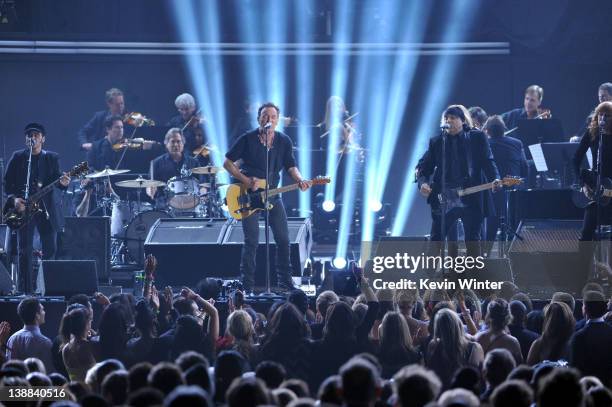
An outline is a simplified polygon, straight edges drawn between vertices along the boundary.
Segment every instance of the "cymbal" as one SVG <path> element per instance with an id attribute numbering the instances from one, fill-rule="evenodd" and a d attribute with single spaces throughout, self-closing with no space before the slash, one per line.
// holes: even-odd
<path id="1" fill-rule="evenodd" d="M 199 185 L 200 187 L 209 188 L 207 189 L 211 188 L 211 183 L 207 183 L 209 182 L 205 183 L 200 183 Z M 216 183 L 216 187 L 221 187 L 226 185 L 228 184 L 222 183 Z"/>
<path id="2" fill-rule="evenodd" d="M 132 180 L 128 180 L 117 182 L 116 185 L 121 187 L 132 188 L 136 188 L 159 187 L 167 185 L 163 181 L 151 180 L 145 179 L 140 176 L 137 178 Z"/>
<path id="3" fill-rule="evenodd" d="M 200 167 L 192 168 L 191 171 L 194 174 L 204 175 L 209 174 L 214 174 L 219 173 L 225 171 L 223 168 L 219 167 L 210 166 L 206 166 L 204 167 Z"/>
<path id="4" fill-rule="evenodd" d="M 104 170 L 90 174 L 86 175 L 85 177 L 91 179 L 116 175 L 131 172 L 129 171 L 131 170 L 127 169 L 114 170 L 107 167 Z"/>

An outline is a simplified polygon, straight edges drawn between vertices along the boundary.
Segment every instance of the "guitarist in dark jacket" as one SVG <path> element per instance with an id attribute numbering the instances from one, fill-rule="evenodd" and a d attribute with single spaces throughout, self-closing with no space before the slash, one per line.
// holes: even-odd
<path id="1" fill-rule="evenodd" d="M 494 213 L 491 195 L 488 191 L 475 193 L 461 198 L 462 207 L 447 208 L 445 216 L 445 229 L 442 233 L 442 214 L 438 196 L 442 188 L 443 142 L 445 146 L 445 178 L 444 183 L 447 191 L 453 188 L 465 188 L 495 181 L 496 189 L 499 184 L 499 175 L 487 138 L 483 132 L 472 128 L 471 118 L 463 105 L 451 105 L 443 113 L 442 127 L 446 127 L 445 132 L 430 139 L 428 149 L 419 162 L 416 169 L 417 180 L 421 194 L 427 197 L 432 211 L 431 242 L 442 242 L 448 233 L 449 228 L 457 219 L 462 218 L 468 255 L 476 257 L 480 254 L 481 226 L 484 217 Z"/>
<path id="2" fill-rule="evenodd" d="M 573 159 L 573 164 L 576 177 L 579 178 L 583 185 L 582 190 L 587 196 L 591 197 L 596 187 L 596 171 L 598 167 L 599 131 L 603 131 L 603 144 L 601 169 L 603 179 L 612 177 L 612 102 L 606 101 L 598 105 L 594 113 L 588 130 L 582 137 L 578 148 Z M 585 209 L 581 238 L 582 241 L 590 241 L 594 240 L 595 231 L 597 227 L 597 206 L 595 202 L 591 202 Z M 600 207 L 600 224 L 609 224 L 612 220 L 612 205 Z M 593 165 L 593 172 L 580 171 L 581 166 L 586 154 L 589 149 L 591 149 Z"/>
<path id="3" fill-rule="evenodd" d="M 276 188 L 280 179 L 280 172 L 283 168 L 299 185 L 300 189 L 304 191 L 309 188 L 309 184 L 303 180 L 295 160 L 292 141 L 288 136 L 275 130 L 279 120 L 280 109 L 272 103 L 265 103 L 258 109 L 258 116 L 259 128 L 241 135 L 226 154 L 224 167 L 235 179 L 254 191 L 258 189 L 259 182 L 266 179 L 266 146 L 269 150 L 269 171 L 268 176 L 270 189 Z M 269 219 L 277 249 L 277 254 L 276 258 L 278 283 L 281 288 L 294 288 L 291 279 L 289 252 L 289 242 L 287 218 L 284 206 L 280 197 L 270 197 L 270 203 L 274 206 L 269 212 Z M 257 248 L 259 243 L 259 214 L 255 214 L 242 219 L 245 240 L 241 256 L 241 271 L 244 290 L 249 292 L 253 290 Z M 241 160 L 240 168 L 234 163 Z"/>
<path id="4" fill-rule="evenodd" d="M 18 230 L 18 245 L 19 267 L 18 290 L 28 294 L 33 292 L 32 259 L 34 228 L 38 229 L 41 239 L 43 254 L 43 259 L 53 259 L 56 252 L 56 241 L 57 233 L 63 225 L 63 220 L 57 189 L 41 198 L 41 212 L 36 214 L 28 223 Z M 57 153 L 43 150 L 42 147 L 45 141 L 45 129 L 41 124 L 31 123 L 25 127 L 26 145 L 32 144 L 32 155 L 29 196 L 41 188 L 54 182 L 60 178 L 58 188 L 65 189 L 71 180 L 66 174 L 62 175 L 59 168 L 59 158 Z M 14 205 L 18 212 L 25 212 L 25 195 L 28 166 L 30 147 L 15 152 L 8 163 L 4 178 L 6 194 L 8 194 L 7 205 Z"/>

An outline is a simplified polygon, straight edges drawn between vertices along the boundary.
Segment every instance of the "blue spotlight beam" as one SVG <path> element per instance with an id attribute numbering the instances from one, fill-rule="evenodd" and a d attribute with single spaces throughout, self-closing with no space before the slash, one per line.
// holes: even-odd
<path id="1" fill-rule="evenodd" d="M 348 78 L 348 63 L 349 55 L 344 44 L 349 43 L 352 30 L 352 20 L 346 17 L 354 7 L 353 0 L 337 0 L 337 8 L 334 17 L 334 31 L 333 46 L 334 50 L 332 66 L 331 95 L 338 96 L 345 100 L 346 85 Z M 327 137 L 327 143 L 328 147 L 326 161 L 327 175 L 331 176 L 331 182 L 327 186 L 325 190 L 325 200 L 335 200 L 336 178 L 336 166 L 338 149 L 338 145 L 340 141 L 340 136 L 339 132 L 330 132 Z M 338 127 L 338 118 L 332 118 L 332 123 L 326 124 L 331 127 Z"/>
<path id="2" fill-rule="evenodd" d="M 427 147 L 427 141 L 443 107 L 448 98 L 449 91 L 455 78 L 457 67 L 460 57 L 456 56 L 439 57 L 430 81 L 429 92 L 424 104 L 425 109 L 417 128 L 417 139 L 408 166 L 401 196 L 392 228 L 392 236 L 398 236 L 402 234 L 415 198 L 418 194 L 412 175 L 415 166 Z M 446 24 L 447 29 L 444 35 L 444 42 L 450 42 L 465 37 L 465 32 L 477 11 L 478 4 L 469 0 L 457 0 L 452 2 L 452 6 L 448 16 L 448 20 Z"/>
<path id="3" fill-rule="evenodd" d="M 299 55 L 297 58 L 297 82 L 302 85 L 297 95 L 297 116 L 302 124 L 297 128 L 298 136 L 298 163 L 303 176 L 309 179 L 312 177 L 312 162 L 311 158 L 312 142 L 312 129 L 303 124 L 314 123 L 312 108 L 313 88 L 313 56 Z M 309 43 L 312 38 L 312 28 L 307 19 L 307 10 L 313 10 L 313 0 L 304 0 L 295 5 L 294 16 L 296 21 L 298 42 Z M 299 193 L 299 204 L 300 216 L 309 216 L 311 212 L 311 193 Z"/>

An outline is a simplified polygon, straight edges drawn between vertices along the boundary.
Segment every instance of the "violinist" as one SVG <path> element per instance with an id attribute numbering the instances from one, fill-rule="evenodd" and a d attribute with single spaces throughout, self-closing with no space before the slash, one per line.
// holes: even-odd
<path id="1" fill-rule="evenodd" d="M 107 166 L 114 169 L 121 155 L 121 152 L 113 150 L 112 146 L 123 139 L 124 127 L 122 117 L 118 115 L 112 115 L 104 121 L 105 137 L 92 143 L 92 147 L 87 155 L 87 160 L 90 168 L 98 171 L 102 170 Z"/>
<path id="2" fill-rule="evenodd" d="M 526 119 L 547 119 L 551 117 L 549 110 L 541 108 L 541 104 L 543 99 L 543 88 L 537 85 L 530 85 L 525 91 L 523 105 L 523 107 L 506 112 L 501 115 L 504 122 L 507 128 L 512 130 L 512 137 L 521 139 L 518 130 L 519 121 Z"/>
<path id="3" fill-rule="evenodd" d="M 172 128 L 179 128 L 182 132 L 185 138 L 185 153 L 197 158 L 200 166 L 205 166 L 210 164 L 210 159 L 209 150 L 201 147 L 206 145 L 207 140 L 204 128 L 204 120 L 196 109 L 196 103 L 194 97 L 188 93 L 184 93 L 175 98 L 175 105 L 179 114 L 171 118 L 167 125 Z"/>
<path id="4" fill-rule="evenodd" d="M 106 133 L 104 124 L 106 119 L 110 116 L 117 115 L 123 115 L 125 107 L 123 92 L 119 89 L 115 88 L 111 88 L 105 92 L 105 100 L 108 109 L 96 112 L 92 118 L 79 130 L 77 136 L 81 150 L 91 151 L 94 142 L 105 137 Z"/>

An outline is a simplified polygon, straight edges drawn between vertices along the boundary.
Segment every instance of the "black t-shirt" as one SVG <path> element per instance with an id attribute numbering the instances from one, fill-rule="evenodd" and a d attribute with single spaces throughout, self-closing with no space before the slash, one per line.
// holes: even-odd
<path id="1" fill-rule="evenodd" d="M 266 147 L 259 141 L 259 130 L 255 129 L 240 136 L 235 142 L 226 155 L 229 160 L 234 161 L 242 160 L 240 171 L 247 176 L 265 179 L 266 153 Z M 291 168 L 297 166 L 293 152 L 293 145 L 291 139 L 283 133 L 276 131 L 272 147 L 269 152 L 269 172 L 270 188 L 276 188 L 280 179 L 280 172 L 283 168 L 287 171 Z"/>

